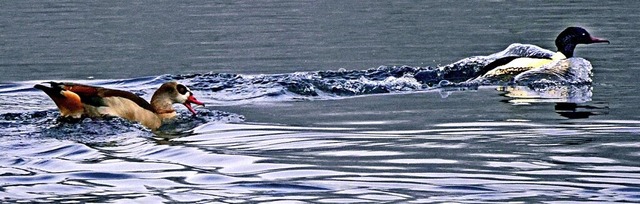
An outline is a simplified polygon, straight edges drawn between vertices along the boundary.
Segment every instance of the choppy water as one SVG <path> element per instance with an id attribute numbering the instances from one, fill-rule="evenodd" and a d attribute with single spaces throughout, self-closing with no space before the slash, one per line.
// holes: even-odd
<path id="1" fill-rule="evenodd" d="M 0 3 L 0 94 L 0 199 L 6 202 L 188 202 L 345 203 L 368 202 L 552 202 L 640 202 L 640 151 L 637 83 L 639 18 L 636 1 L 602 2 L 597 1 L 544 3 L 485 1 L 471 5 L 446 1 L 344 2 L 311 1 L 227 2 L 189 1 L 146 2 L 4 1 Z M 180 118 L 155 132 L 121 119 L 86 119 L 78 123 L 60 120 L 54 104 L 45 95 L 31 87 L 38 82 L 61 79 L 131 91 L 147 99 L 164 81 L 175 80 L 188 84 L 207 108 L 198 107 L 199 116 L 191 117 L 185 109 L 179 108 Z M 576 69 L 576 75 L 549 83 L 534 74 L 510 86 L 474 79 L 479 67 L 503 55 L 548 55 L 558 32 L 570 24 L 584 26 L 595 35 L 612 41 L 611 45 L 578 46 L 576 58 L 569 59 Z"/>

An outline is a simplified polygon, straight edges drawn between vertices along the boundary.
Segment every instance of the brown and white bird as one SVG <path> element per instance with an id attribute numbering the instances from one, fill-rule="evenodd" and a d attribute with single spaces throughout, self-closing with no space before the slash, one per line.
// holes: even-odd
<path id="1" fill-rule="evenodd" d="M 92 117 L 115 116 L 138 122 L 147 127 L 154 130 L 158 128 L 162 125 L 163 120 L 169 119 L 176 116 L 176 111 L 172 105 L 177 103 L 182 104 L 191 112 L 195 115 L 196 113 L 191 104 L 205 105 L 195 98 L 189 88 L 176 82 L 169 82 L 162 84 L 158 90 L 156 90 L 151 99 L 150 103 L 133 93 L 125 91 L 93 86 L 67 82 L 45 82 L 51 86 L 38 84 L 33 87 L 44 91 L 55 103 L 63 117 L 79 118 L 84 117 Z"/>

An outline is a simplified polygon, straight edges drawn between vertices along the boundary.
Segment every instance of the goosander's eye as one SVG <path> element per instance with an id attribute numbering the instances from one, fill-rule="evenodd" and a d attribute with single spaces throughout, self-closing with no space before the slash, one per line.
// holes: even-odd
<path id="1" fill-rule="evenodd" d="M 184 95 L 189 91 L 187 87 L 181 84 L 178 84 L 176 87 L 177 91 L 182 95 Z"/>

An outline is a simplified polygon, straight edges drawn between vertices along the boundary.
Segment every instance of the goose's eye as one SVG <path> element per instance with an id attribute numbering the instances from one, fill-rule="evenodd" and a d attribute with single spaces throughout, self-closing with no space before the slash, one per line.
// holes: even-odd
<path id="1" fill-rule="evenodd" d="M 178 84 L 176 88 L 177 90 L 181 95 L 185 95 L 188 91 L 187 87 L 181 84 Z"/>

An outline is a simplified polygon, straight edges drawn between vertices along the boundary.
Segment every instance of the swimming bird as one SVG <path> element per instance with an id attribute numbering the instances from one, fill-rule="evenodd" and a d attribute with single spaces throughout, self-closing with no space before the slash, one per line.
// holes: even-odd
<path id="1" fill-rule="evenodd" d="M 553 62 L 573 57 L 574 51 L 578 44 L 609 43 L 609 40 L 593 37 L 583 28 L 579 27 L 568 27 L 557 36 L 555 43 L 558 51 L 549 58 L 538 58 L 515 56 L 511 56 L 498 59 L 488 64 L 479 72 L 479 77 L 487 79 L 497 79 L 505 81 L 520 73 L 545 66 Z"/>
<path id="2" fill-rule="evenodd" d="M 184 85 L 176 82 L 168 82 L 163 84 L 156 90 L 151 99 L 150 103 L 133 93 L 125 91 L 93 86 L 67 82 L 47 82 L 35 85 L 34 88 L 44 91 L 54 102 L 58 108 L 62 117 L 69 118 L 115 116 L 138 122 L 147 127 L 153 130 L 159 128 L 164 120 L 172 118 L 176 116 L 176 111 L 172 105 L 177 103 L 182 104 L 193 114 L 197 114 L 190 104 L 205 105 L 196 99 L 190 89 Z"/>

